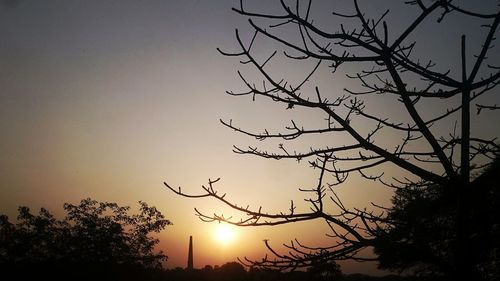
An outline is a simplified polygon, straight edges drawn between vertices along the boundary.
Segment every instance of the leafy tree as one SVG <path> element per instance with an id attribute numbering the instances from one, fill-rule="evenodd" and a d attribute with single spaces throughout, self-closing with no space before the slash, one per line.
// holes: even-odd
<path id="1" fill-rule="evenodd" d="M 154 247 L 159 240 L 150 236 L 150 233 L 159 232 L 171 223 L 154 207 L 140 201 L 139 213 L 129 214 L 130 207 L 121 207 L 115 203 L 99 202 L 88 198 L 83 200 L 77 205 L 67 203 L 63 205 L 67 216 L 62 220 L 57 220 L 46 209 L 42 208 L 38 215 L 33 215 L 27 207 L 19 207 L 19 214 L 16 223 L 11 223 L 5 215 L 0 216 L 0 264 L 4 265 L 13 264 L 36 264 L 55 265 L 59 264 L 134 265 L 144 268 L 161 268 L 161 262 L 168 258 L 161 252 L 154 252 Z"/>
<path id="2" fill-rule="evenodd" d="M 390 222 L 378 236 L 375 251 L 379 255 L 380 266 L 387 269 L 402 270 L 410 270 L 420 274 L 431 273 L 441 275 L 450 275 L 453 270 L 454 248 L 457 242 L 456 225 L 457 210 L 455 204 L 457 197 L 455 189 L 433 184 L 428 185 L 416 185 L 395 191 L 393 199 L 393 206 L 388 212 L 387 218 Z M 471 235 L 468 242 L 474 246 L 468 254 L 470 261 L 474 263 L 485 279 L 494 280 L 500 276 L 499 258 L 500 242 L 499 238 L 500 214 L 500 192 L 498 178 L 500 171 L 500 160 L 496 160 L 489 168 L 484 171 L 471 182 L 473 188 L 468 199 L 473 211 L 468 214 L 468 230 Z"/>
<path id="3" fill-rule="evenodd" d="M 312 265 L 308 268 L 307 272 L 311 274 L 314 280 L 333 280 L 337 279 L 341 276 L 341 272 L 340 267 L 334 260 L 328 259 L 323 257 L 323 255 L 319 255 L 319 259 L 313 261 Z"/>
<path id="4" fill-rule="evenodd" d="M 217 277 L 217 280 L 244 280 L 247 274 L 247 273 L 245 269 L 240 263 L 236 262 L 228 262 L 219 267 L 215 272 Z"/>
<path id="5" fill-rule="evenodd" d="M 223 221 L 242 226 L 278 225 L 320 219 L 330 226 L 331 244 L 324 247 L 304 245 L 296 241 L 288 245 L 288 253 L 278 253 L 266 240 L 266 245 L 275 257 L 249 262 L 257 266 L 281 268 L 311 267 L 320 255 L 324 260 L 379 260 L 363 254 L 363 249 L 384 246 L 397 250 L 399 246 L 407 247 L 402 262 L 389 259 L 381 252 L 381 266 L 398 269 L 425 263 L 441 270 L 444 275 L 473 280 L 485 279 L 479 261 L 485 257 L 471 259 L 470 253 L 476 253 L 474 238 L 479 209 L 490 200 L 475 191 L 482 188 L 474 175 L 490 165 L 500 153 L 500 145 L 495 141 L 499 131 L 482 132 L 471 126 L 497 118 L 498 105 L 489 103 L 500 80 L 500 63 L 494 43 L 500 21 L 500 10 L 496 7 L 480 10 L 469 9 L 466 1 L 451 0 L 384 2 L 391 9 L 371 18 L 363 7 L 367 2 L 353 0 L 350 9 L 341 10 L 345 1 L 332 3 L 329 20 L 314 15 L 326 9 L 315 1 L 280 1 L 279 10 L 253 11 L 250 2 L 241 1 L 235 12 L 247 18 L 254 35 L 247 39 L 236 29 L 238 52 L 219 51 L 224 55 L 238 58 L 244 67 L 253 66 L 260 78 L 237 71 L 245 90 L 241 92 L 227 91 L 229 95 L 267 100 L 285 110 L 293 111 L 304 117 L 311 111 L 323 118 L 311 126 L 305 119 L 291 121 L 281 133 L 266 129 L 256 132 L 239 127 L 232 120 L 220 122 L 229 129 L 260 140 L 279 140 L 278 148 L 273 151 L 258 147 L 234 147 L 234 152 L 272 159 L 306 160 L 320 175 L 316 186 L 302 189 L 311 211 L 299 212 L 293 201 L 288 210 L 269 214 L 261 208 L 254 209 L 229 201 L 214 189 L 217 180 L 211 180 L 200 195 L 187 194 L 165 183 L 176 194 L 192 198 L 212 197 L 244 215 L 241 220 L 219 214 L 208 215 L 196 210 L 198 216 L 205 221 Z M 396 191 L 393 207 L 375 206 L 347 207 L 335 190 L 336 186 L 345 182 L 352 173 Z M 322 71 L 337 74 L 342 71 L 356 84 L 336 94 L 319 82 Z M 443 60 L 433 57 L 432 42 L 435 38 L 428 36 L 437 29 L 443 30 L 447 40 L 437 43 L 456 55 L 455 60 Z M 284 61 L 300 67 L 310 66 L 310 70 L 299 80 L 286 80 Z M 457 22 L 476 26 L 475 36 L 460 34 L 454 39 L 452 31 L 462 28 L 452 25 Z M 414 235 L 417 243 L 432 242 L 430 247 L 420 248 L 390 238 Z M 280 50 L 266 52 L 256 46 L 263 42 L 270 42 Z M 404 8 L 406 22 L 400 20 L 392 22 L 390 16 Z M 300 150 L 301 141 L 309 142 L 311 148 Z M 443 258 L 448 262 L 445 267 L 435 257 Z M 431 260 L 423 251 L 431 251 L 434 256 Z M 370 106 L 370 102 L 377 102 L 380 107 Z M 494 228 L 490 219 L 486 228 Z M 477 116 L 471 115 L 475 107 Z"/>

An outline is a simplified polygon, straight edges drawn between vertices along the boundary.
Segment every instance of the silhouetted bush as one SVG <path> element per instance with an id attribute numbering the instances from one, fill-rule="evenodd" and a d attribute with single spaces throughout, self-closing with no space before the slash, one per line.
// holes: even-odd
<path id="1" fill-rule="evenodd" d="M 37 215 L 33 215 L 27 207 L 19 207 L 19 213 L 16 223 L 11 223 L 6 215 L 0 215 L 0 269 L 20 277 L 25 276 L 53 276 L 57 275 L 93 279 L 97 276 L 107 275 L 116 277 L 123 275 L 121 280 L 127 280 L 134 276 L 138 277 L 144 275 L 145 270 L 161 268 L 161 262 L 168 258 L 161 251 L 155 254 L 154 249 L 159 240 L 148 236 L 153 232 L 159 232 L 171 223 L 154 207 L 149 207 L 145 202 L 140 202 L 139 214 L 128 214 L 130 207 L 119 207 L 116 203 L 100 202 L 88 198 L 81 201 L 79 205 L 65 204 L 66 217 L 62 220 L 58 220 L 43 207 Z"/>
<path id="2" fill-rule="evenodd" d="M 381 268 L 393 270 L 407 271 L 425 276 L 433 276 L 451 279 L 452 274 L 457 271 L 455 264 L 457 247 L 462 247 L 457 236 L 458 218 L 458 210 L 457 201 L 458 195 L 456 186 L 450 186 L 434 184 L 423 184 L 397 190 L 393 199 L 394 206 L 389 212 L 388 218 L 392 223 L 391 227 L 385 230 L 383 234 L 379 236 L 375 251 L 379 257 L 379 264 Z M 500 274 L 500 192 L 498 178 L 500 171 L 500 159 L 496 159 L 493 164 L 474 179 L 467 190 L 468 206 L 469 212 L 465 213 L 466 219 L 462 219 L 468 234 L 468 242 L 472 246 L 468 253 L 469 261 L 485 280 L 499 280 Z"/>

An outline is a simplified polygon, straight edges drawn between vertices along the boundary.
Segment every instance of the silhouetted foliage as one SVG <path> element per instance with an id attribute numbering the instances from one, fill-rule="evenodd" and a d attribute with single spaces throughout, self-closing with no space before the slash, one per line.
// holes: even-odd
<path id="1" fill-rule="evenodd" d="M 308 271 L 283 271 L 253 267 L 247 271 L 235 262 L 230 262 L 221 266 L 214 266 L 216 267 L 207 266 L 202 269 L 198 269 L 190 270 L 178 268 L 164 271 L 162 275 L 164 280 L 179 281 L 216 281 L 220 280 L 243 281 L 320 281 L 325 280 L 348 281 L 444 281 L 443 279 L 431 277 L 421 277 L 417 278 L 410 276 L 386 275 L 388 276 L 373 276 L 362 274 L 337 274 L 334 276 L 319 275 L 314 272 Z"/>
<path id="2" fill-rule="evenodd" d="M 321 254 L 318 259 L 313 261 L 312 265 L 306 271 L 311 274 L 315 280 L 334 280 L 339 278 L 341 274 L 341 270 L 339 265 L 333 260 L 325 258 Z"/>
<path id="3" fill-rule="evenodd" d="M 455 247 L 461 247 L 457 240 L 456 227 L 457 227 L 456 190 L 453 186 L 444 186 L 433 184 L 424 184 L 417 186 L 413 186 L 403 189 L 397 190 L 393 199 L 394 207 L 388 212 L 388 218 L 391 222 L 379 236 L 375 251 L 380 256 L 380 267 L 387 269 L 415 271 L 420 274 L 435 274 L 449 276 L 454 271 Z M 498 158 L 493 164 L 471 182 L 472 187 L 468 194 L 468 202 L 472 207 L 467 215 L 469 239 L 469 243 L 474 245 L 468 255 L 469 259 L 479 270 L 486 280 L 496 280 L 500 275 L 500 259 L 499 255 L 500 247 L 500 162 Z"/>
<path id="4" fill-rule="evenodd" d="M 461 7 L 466 1 L 454 0 L 382 2 L 388 9 L 373 17 L 362 1 L 352 0 L 350 10 L 340 10 L 346 1 L 331 2 L 328 20 L 317 15 L 319 8 L 315 1 L 281 0 L 280 6 L 266 11 L 252 6 L 252 1 L 241 1 L 234 11 L 247 19 L 253 34 L 247 36 L 236 30 L 237 51 L 220 51 L 223 55 L 237 58 L 244 68 L 251 67 L 253 72 L 237 71 L 245 91 L 227 91 L 228 95 L 269 101 L 281 109 L 296 112 L 304 120 L 293 120 L 280 132 L 265 128 L 258 132 L 239 127 L 233 120 L 221 121 L 227 128 L 261 141 L 275 140 L 279 143 L 275 151 L 263 146 L 234 147 L 234 153 L 253 155 L 267 159 L 305 161 L 319 173 L 317 184 L 301 189 L 310 208 L 302 212 L 292 201 L 288 210 L 268 213 L 261 207 L 254 208 L 228 200 L 224 193 L 218 193 L 214 187 L 218 179 L 209 181 L 200 194 L 190 194 L 164 183 L 173 193 L 190 198 L 213 198 L 237 211 L 241 216 L 195 212 L 204 221 L 223 221 L 241 226 L 270 226 L 315 220 L 325 221 L 329 228 L 330 244 L 325 246 L 305 245 L 296 240 L 287 245 L 284 253 L 275 250 L 266 239 L 265 244 L 273 255 L 260 260 L 245 260 L 248 264 L 264 268 L 286 269 L 312 267 L 319 256 L 327 260 L 379 260 L 361 250 L 382 247 L 397 252 L 401 260 L 385 256 L 380 261 L 382 267 L 400 270 L 422 263 L 427 270 L 435 271 L 436 267 L 457 279 L 479 280 L 487 278 L 481 263 L 489 255 L 498 265 L 498 253 L 484 250 L 493 247 L 491 238 L 480 242 L 485 236 L 476 230 L 498 228 L 494 220 L 485 219 L 492 210 L 488 196 L 481 195 L 482 184 L 473 175 L 488 166 L 500 153 L 500 146 L 496 141 L 500 131 L 471 130 L 471 114 L 475 107 L 479 123 L 497 119 L 499 106 L 491 103 L 491 97 L 500 82 L 500 67 L 498 47 L 494 43 L 500 21 L 500 9 L 476 11 Z M 380 205 L 349 207 L 337 193 L 336 186 L 345 182 L 354 173 L 364 179 L 377 182 L 397 191 L 394 210 Z M 337 94 L 321 82 L 330 74 L 337 74 L 342 71 L 355 83 L 345 82 L 346 88 Z M 287 80 L 286 72 L 291 64 L 311 69 L 299 79 Z M 432 42 L 446 47 L 446 52 L 456 54 L 456 59 L 442 60 L 433 53 Z M 455 38 L 435 42 L 430 35 L 444 26 Z M 474 38 L 450 23 L 458 22 L 479 28 Z M 406 21 L 391 19 L 392 13 L 405 10 Z M 307 111 L 322 117 L 314 125 Z M 445 259 L 448 265 L 439 265 L 440 261 L 430 259 Z M 412 245 L 409 241 L 422 244 L 428 242 L 429 246 Z M 465 33 L 455 37 L 451 30 Z M 258 47 L 264 42 L 270 42 L 264 49 Z M 379 106 L 369 107 L 373 101 Z M 268 50 L 269 45 L 278 50 Z"/>
<path id="5" fill-rule="evenodd" d="M 224 264 L 216 270 L 215 270 L 218 277 L 217 280 L 243 280 L 246 276 L 246 271 L 244 267 L 240 263 L 236 262 L 229 262 Z"/>
<path id="6" fill-rule="evenodd" d="M 151 233 L 159 232 L 171 223 L 155 207 L 151 207 L 144 202 L 139 202 L 140 206 L 139 212 L 135 214 L 128 214 L 130 207 L 121 207 L 115 203 L 98 202 L 89 198 L 83 200 L 77 205 L 67 203 L 63 205 L 67 216 L 62 220 L 58 220 L 47 210 L 42 208 L 37 215 L 31 214 L 29 207 L 19 207 L 19 214 L 15 223 L 10 222 L 7 216 L 0 215 L 0 267 L 22 274 L 33 274 L 37 272 L 53 273 L 62 272 L 85 276 L 106 272 L 115 274 L 125 271 L 129 273 L 141 272 L 147 269 L 157 269 L 162 267 L 161 263 L 168 258 L 161 252 L 154 252 L 154 246 L 158 243 L 158 239 L 150 236 Z"/>
<path id="7" fill-rule="evenodd" d="M 382 268 L 396 270 L 411 270 L 421 273 L 431 273 L 443 271 L 451 272 L 450 263 L 445 262 L 451 260 L 451 249 L 453 242 L 456 237 L 454 229 L 456 229 L 454 201 L 452 197 L 444 196 L 446 191 L 444 187 L 432 184 L 427 186 L 413 186 L 396 191 L 393 201 L 394 206 L 389 212 L 388 218 L 393 224 L 380 233 L 375 249 L 380 258 L 379 265 Z"/>

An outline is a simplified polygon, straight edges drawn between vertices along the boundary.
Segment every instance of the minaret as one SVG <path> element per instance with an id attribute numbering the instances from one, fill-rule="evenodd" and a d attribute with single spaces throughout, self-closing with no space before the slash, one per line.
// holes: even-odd
<path id="1" fill-rule="evenodd" d="M 187 270 L 192 270 L 193 268 L 193 247 L 192 236 L 190 236 L 189 243 L 188 257 L 187 266 Z"/>

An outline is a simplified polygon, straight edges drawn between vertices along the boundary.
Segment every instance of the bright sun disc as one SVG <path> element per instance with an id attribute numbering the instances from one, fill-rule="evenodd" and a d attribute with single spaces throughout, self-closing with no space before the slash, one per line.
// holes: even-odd
<path id="1" fill-rule="evenodd" d="M 235 238 L 235 231 L 233 227 L 229 225 L 225 224 L 218 224 L 216 230 L 215 236 L 217 241 L 222 244 L 228 244 L 232 242 Z"/>

